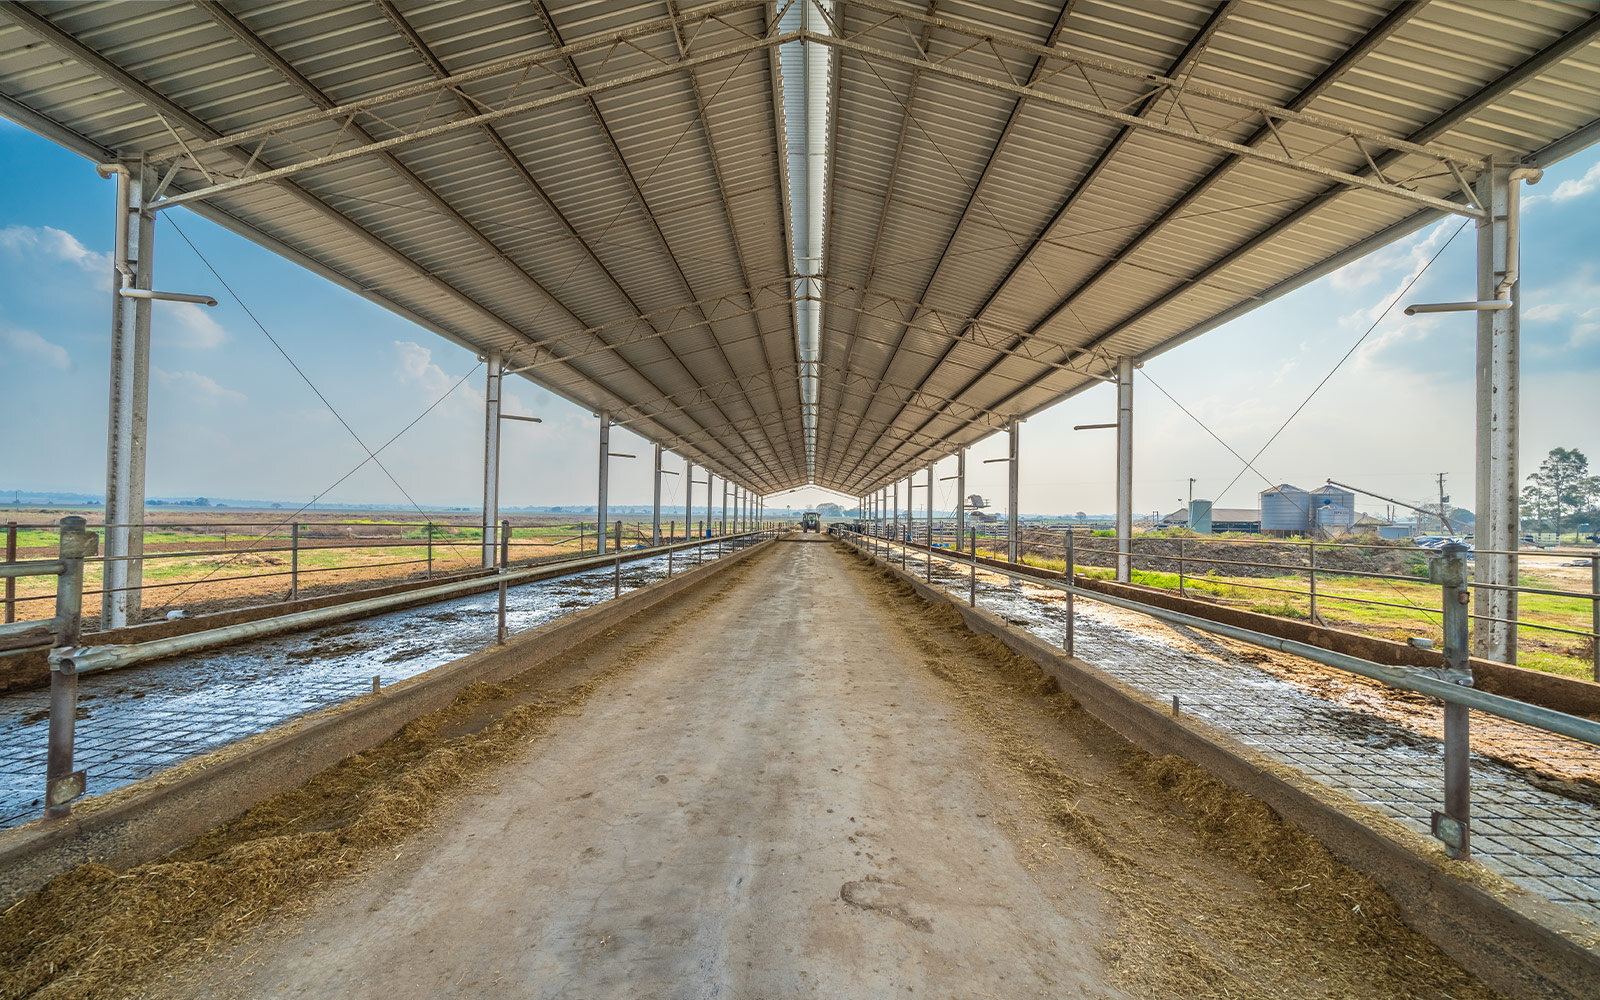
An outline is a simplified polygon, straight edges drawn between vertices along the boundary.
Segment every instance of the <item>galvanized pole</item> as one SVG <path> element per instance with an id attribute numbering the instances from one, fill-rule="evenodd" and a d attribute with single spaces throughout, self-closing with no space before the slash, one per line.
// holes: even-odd
<path id="1" fill-rule="evenodd" d="M 485 414 L 485 452 L 483 477 L 482 546 L 482 566 L 489 569 L 496 565 L 496 545 L 495 532 L 498 521 L 498 480 L 501 424 L 502 356 L 498 350 L 490 350 L 486 357 Z"/>
<path id="2" fill-rule="evenodd" d="M 1186 597 L 1186 568 L 1185 563 L 1186 551 L 1185 538 L 1179 535 L 1178 542 L 1179 549 L 1178 556 L 1179 593 L 1181 597 Z"/>
<path id="3" fill-rule="evenodd" d="M 955 513 L 955 547 L 959 549 L 961 539 L 966 537 L 965 514 L 966 492 L 966 461 L 967 449 L 963 448 L 957 452 L 957 479 Z"/>
<path id="4" fill-rule="evenodd" d="M 1596 595 L 1592 600 L 1591 649 L 1594 679 L 1600 682 L 1600 551 L 1591 557 L 1591 593 Z"/>
<path id="5" fill-rule="evenodd" d="M 1019 510 L 1019 466 L 1020 422 L 1014 418 L 1009 422 L 1008 445 L 1009 450 L 1008 473 L 1008 537 L 1007 558 L 1010 563 L 1018 563 L 1021 555 L 1019 532 L 1020 527 Z"/>
<path id="6" fill-rule="evenodd" d="M 430 520 L 426 525 L 427 565 L 427 578 L 432 579 L 434 568 L 434 525 Z"/>
<path id="7" fill-rule="evenodd" d="M 978 563 L 977 554 L 976 528 L 971 531 L 971 568 L 969 582 L 969 606 L 976 608 L 976 575 Z"/>
<path id="8" fill-rule="evenodd" d="M 154 216 L 144 211 L 152 179 L 141 156 L 101 170 L 102 176 L 117 175 L 117 193 L 113 283 L 106 497 L 104 516 L 106 537 L 102 579 L 101 629 L 109 629 L 137 623 L 140 617 L 147 433 L 151 305 L 150 299 L 122 297 L 123 288 L 152 289 Z"/>
<path id="9" fill-rule="evenodd" d="M 5 602 L 4 619 L 5 623 L 11 623 L 15 621 L 15 578 L 7 577 L 5 581 Z M 18 526 L 17 522 L 7 522 L 7 531 L 5 555 L 5 561 L 10 562 L 16 561 L 17 551 Z"/>
<path id="10" fill-rule="evenodd" d="M 497 644 L 504 645 L 508 639 L 507 617 L 507 585 L 502 575 L 497 588 L 498 594 L 497 621 Z"/>
<path id="11" fill-rule="evenodd" d="M 693 504 L 694 462 L 686 460 L 686 465 L 684 473 L 685 491 L 685 520 L 686 540 L 691 532 L 693 523 Z"/>
<path id="12" fill-rule="evenodd" d="M 704 519 L 699 523 L 699 531 L 696 539 L 697 543 L 694 548 L 696 559 L 696 565 L 700 565 L 703 561 L 704 533 Z M 709 493 L 708 495 L 708 509 L 709 507 Z"/>
<path id="13" fill-rule="evenodd" d="M 661 469 L 662 447 L 658 442 L 654 447 L 654 488 L 653 493 L 652 546 L 660 546 L 662 542 L 661 531 L 662 467 Z"/>
<path id="14" fill-rule="evenodd" d="M 76 667 L 69 663 L 52 662 L 47 745 L 47 781 L 45 817 L 60 818 L 69 815 L 72 801 L 85 793 L 86 780 L 83 772 L 73 770 L 77 692 Z M 84 558 L 95 554 L 98 539 L 86 530 L 85 518 L 70 515 L 60 520 L 59 558 L 64 570 L 58 578 L 55 615 L 58 622 L 55 644 L 56 649 L 71 649 L 77 646 L 81 633 L 81 623 Z"/>
<path id="15" fill-rule="evenodd" d="M 289 597 L 291 601 L 298 599 L 298 569 L 300 538 L 300 522 L 294 522 L 291 529 L 291 586 Z"/>
<path id="16" fill-rule="evenodd" d="M 606 553 L 608 512 L 609 456 L 609 442 L 611 422 L 608 412 L 603 411 L 598 414 L 600 422 L 599 449 L 597 519 L 597 555 Z"/>
<path id="17" fill-rule="evenodd" d="M 933 550 L 933 494 L 934 472 L 933 466 L 931 465 L 927 468 L 926 479 L 927 521 L 926 528 L 927 557 L 926 575 L 925 580 L 931 584 L 932 576 Z"/>
<path id="18" fill-rule="evenodd" d="M 511 527 L 509 520 L 502 520 L 500 524 L 501 532 L 500 537 L 499 564 L 502 568 L 509 566 L 510 556 Z"/>
<path id="19" fill-rule="evenodd" d="M 1476 182 L 1476 193 L 1489 215 L 1477 223 L 1478 300 L 1510 301 L 1510 309 L 1477 312 L 1475 547 L 1474 574 L 1477 583 L 1509 588 L 1518 585 L 1518 550 L 1520 542 L 1519 475 L 1520 298 L 1519 267 L 1519 203 L 1521 178 L 1538 179 L 1539 173 L 1494 161 Z M 1474 650 L 1481 657 L 1513 664 L 1517 662 L 1518 595 L 1515 591 L 1480 587 L 1475 594 Z"/>
<path id="20" fill-rule="evenodd" d="M 1470 752 L 1469 709 L 1464 705 L 1447 701 L 1444 705 L 1445 809 L 1432 815 L 1432 831 L 1444 844 L 1453 858 L 1464 859 L 1470 854 Z M 1468 550 L 1463 544 L 1451 542 L 1445 546 L 1433 567 L 1436 581 L 1442 585 L 1442 600 L 1445 668 L 1443 679 L 1469 688 L 1473 683 L 1469 654 L 1469 589 L 1465 556 Z"/>
<path id="21" fill-rule="evenodd" d="M 1117 427 L 1117 476 L 1116 521 L 1117 548 L 1116 581 L 1124 583 L 1131 582 L 1131 562 L 1133 439 L 1132 429 L 1133 407 L 1133 360 L 1124 356 L 1117 361 L 1117 390 L 1118 404 Z"/>
<path id="22" fill-rule="evenodd" d="M 1075 635 L 1075 614 L 1074 593 L 1070 590 L 1065 593 L 1065 612 L 1066 620 L 1065 629 L 1064 650 L 1067 655 L 1074 655 Z M 1070 528 L 1066 531 L 1065 542 L 1065 580 L 1069 586 L 1076 586 L 1075 537 L 1074 533 Z"/>
<path id="23" fill-rule="evenodd" d="M 728 480 L 724 477 L 721 504 L 720 536 L 726 536 L 728 532 L 728 517 L 729 485 Z M 719 555 L 721 550 L 719 543 Z"/>
<path id="24" fill-rule="evenodd" d="M 620 519 L 615 523 L 615 531 L 616 537 L 614 551 L 615 556 L 614 567 L 614 597 L 620 597 L 620 570 L 622 554 L 622 523 Z"/>
<path id="25" fill-rule="evenodd" d="M 1315 541 L 1308 542 L 1309 570 L 1309 616 L 1312 624 L 1317 624 L 1319 620 L 1317 577 L 1317 561 Z"/>

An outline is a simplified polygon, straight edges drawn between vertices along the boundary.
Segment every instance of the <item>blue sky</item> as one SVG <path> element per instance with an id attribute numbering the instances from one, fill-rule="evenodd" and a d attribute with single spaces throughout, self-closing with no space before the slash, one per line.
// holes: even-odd
<path id="1" fill-rule="evenodd" d="M 173 210 L 158 224 L 156 287 L 216 294 L 219 308 L 158 304 L 153 327 L 148 493 L 309 500 L 359 463 L 364 453 L 172 227 L 180 227 L 368 444 L 376 447 L 412 420 L 477 363 L 467 352 L 183 210 Z M 8 182 L 0 192 L 0 427 L 0 488 L 103 492 L 113 188 L 87 161 L 0 118 L 0 157 Z M 1157 383 L 1234 449 L 1249 457 L 1266 441 L 1460 223 L 1448 219 L 1150 362 L 1136 384 L 1135 510 L 1173 509 L 1196 477 L 1195 496 L 1252 507 L 1263 479 L 1241 471 L 1241 463 L 1155 387 Z M 1405 318 L 1397 307 L 1256 463 L 1265 478 L 1313 487 L 1331 477 L 1404 498 L 1427 496 L 1441 470 L 1457 503 L 1472 506 L 1474 325 L 1467 314 Z M 1600 457 L 1600 147 L 1561 162 L 1523 194 L 1523 473 L 1556 445 Z M 322 497 L 326 502 L 479 504 L 482 423 L 480 371 L 381 456 L 403 491 L 371 464 Z M 504 505 L 593 503 L 596 466 L 596 418 L 521 379 L 508 382 L 506 409 L 546 421 L 505 427 L 501 491 Z M 1114 419 L 1114 389 L 1101 386 L 1023 424 L 1021 508 L 1026 512 L 1109 511 L 1114 503 L 1114 434 L 1071 431 L 1072 425 Z M 1474 299 L 1474 232 L 1467 227 L 1401 302 Z M 613 461 L 613 503 L 650 502 L 649 445 L 618 428 L 612 449 L 640 457 Z M 972 449 L 969 491 L 1004 497 L 1004 465 L 981 463 L 1006 452 L 1003 434 Z M 806 489 L 775 500 L 801 508 L 829 495 Z M 681 477 L 666 477 L 665 502 L 682 509 Z M 954 482 L 936 484 L 937 506 L 953 503 Z M 935 477 L 954 475 L 954 459 L 941 464 Z"/>

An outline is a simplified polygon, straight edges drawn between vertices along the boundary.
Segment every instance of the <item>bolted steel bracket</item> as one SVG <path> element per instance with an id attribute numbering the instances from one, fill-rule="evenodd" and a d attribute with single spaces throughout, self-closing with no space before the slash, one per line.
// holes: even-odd
<path id="1" fill-rule="evenodd" d="M 49 781 L 47 786 L 46 805 L 47 810 L 58 810 L 86 793 L 86 771 L 79 770 Z"/>
<path id="2" fill-rule="evenodd" d="M 1431 830 L 1434 837 L 1444 843 L 1450 856 L 1458 860 L 1466 858 L 1469 852 L 1470 832 L 1469 821 L 1456 818 L 1439 811 L 1432 811 L 1431 816 Z"/>

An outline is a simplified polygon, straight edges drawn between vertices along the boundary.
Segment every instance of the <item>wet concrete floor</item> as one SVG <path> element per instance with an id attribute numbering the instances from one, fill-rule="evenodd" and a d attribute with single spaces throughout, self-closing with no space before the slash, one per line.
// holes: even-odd
<path id="1" fill-rule="evenodd" d="M 1322 699 L 1236 656 L 1209 635 L 1148 620 L 1154 628 L 1136 631 L 1116 622 L 1127 614 L 1083 598 L 1076 602 L 1075 655 L 1162 701 L 1178 695 L 1181 710 L 1227 731 L 1263 753 L 1427 835 L 1432 811 L 1443 808 L 1443 756 L 1441 740 L 1387 719 Z M 1472 757 L 1472 849 L 1476 860 L 1519 885 L 1571 908 L 1582 916 L 1600 922 L 1600 806 L 1539 787 L 1527 773 L 1476 753 Z M 1046 596 L 1045 589 L 1007 582 L 979 570 L 978 606 L 1058 646 L 1063 641 L 1066 619 L 1063 602 Z M 968 594 L 970 568 L 934 558 L 933 584 L 964 599 Z M 1561 741 L 1564 753 L 1592 753 L 1595 777 L 1600 777 L 1600 750 L 1524 726 L 1529 747 Z M 907 569 L 923 579 L 928 571 L 924 554 L 913 550 L 906 558 Z"/>
<path id="2" fill-rule="evenodd" d="M 479 650 L 496 641 L 498 597 L 491 592 L 166 660 L 147 666 L 81 676 L 74 765 L 87 771 L 89 795 L 104 793 L 303 714 L 370 692 L 374 675 L 387 686 Z M 0 829 L 37 817 L 42 812 L 48 726 L 48 691 L 38 690 L 0 696 Z M 613 570 L 606 568 L 526 584 L 508 589 L 507 628 L 513 635 L 613 597 Z M 667 576 L 666 555 L 623 564 L 621 582 L 625 593 Z M 679 552 L 673 556 L 675 571 L 694 565 L 696 554 Z M 704 546 L 703 561 L 717 558 L 717 546 Z"/>

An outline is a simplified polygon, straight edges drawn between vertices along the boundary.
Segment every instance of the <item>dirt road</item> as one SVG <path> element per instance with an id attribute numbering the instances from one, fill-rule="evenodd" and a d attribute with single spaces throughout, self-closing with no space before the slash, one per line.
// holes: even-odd
<path id="1" fill-rule="evenodd" d="M 437 825 L 392 844 L 362 874 L 316 900 L 303 917 L 261 926 L 154 991 L 254 997 L 392 997 L 1189 996 L 1490 996 L 1395 919 L 1388 899 L 1296 831 L 1181 764 L 1139 755 L 1048 687 L 1039 673 L 926 609 L 830 543 L 785 543 L 737 572 L 742 579 L 575 651 L 567 673 L 604 677 L 592 692 L 444 812 Z"/>

